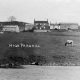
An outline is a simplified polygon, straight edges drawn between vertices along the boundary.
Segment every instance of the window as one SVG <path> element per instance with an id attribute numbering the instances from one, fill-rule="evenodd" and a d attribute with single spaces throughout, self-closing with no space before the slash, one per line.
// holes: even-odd
<path id="1" fill-rule="evenodd" d="M 41 26 L 40 29 L 41 31 Z"/>

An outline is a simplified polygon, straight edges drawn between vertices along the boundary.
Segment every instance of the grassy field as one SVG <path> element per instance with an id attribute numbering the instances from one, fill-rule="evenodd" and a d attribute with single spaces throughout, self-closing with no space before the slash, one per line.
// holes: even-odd
<path id="1" fill-rule="evenodd" d="M 42 63 L 44 65 L 68 65 L 66 64 L 73 65 L 80 65 L 80 32 L 58 32 L 42 33 L 31 33 L 27 32 L 15 33 L 9 33 L 5 32 L 4 34 L 0 34 L 0 59 L 1 59 L 5 58 L 4 61 L 4 63 L 6 58 L 8 58 L 13 61 L 15 60 L 16 61 L 22 61 L 24 62 L 25 60 L 25 64 L 30 62 L 37 61 L 40 63 Z M 26 47 L 20 48 L 22 47 L 13 48 L 9 47 L 9 44 L 20 44 L 20 43 L 32 45 L 38 45 L 41 47 Z M 70 39 L 74 41 L 74 45 L 73 47 L 69 46 L 67 47 L 64 45 L 67 39 L 68 40 Z"/>

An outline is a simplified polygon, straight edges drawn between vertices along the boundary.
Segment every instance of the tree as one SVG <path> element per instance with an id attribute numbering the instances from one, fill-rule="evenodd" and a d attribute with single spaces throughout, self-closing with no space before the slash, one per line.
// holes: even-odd
<path id="1" fill-rule="evenodd" d="M 8 19 L 8 21 L 16 21 L 16 18 L 14 16 L 10 16 Z"/>

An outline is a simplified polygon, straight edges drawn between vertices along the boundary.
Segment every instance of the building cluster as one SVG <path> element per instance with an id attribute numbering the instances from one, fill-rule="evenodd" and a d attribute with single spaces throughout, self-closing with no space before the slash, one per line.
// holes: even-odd
<path id="1" fill-rule="evenodd" d="M 34 32 L 41 32 L 39 31 L 43 32 L 47 32 L 53 30 L 78 30 L 79 29 L 79 25 L 76 23 L 54 23 L 56 24 L 52 23 L 48 23 L 50 22 L 48 20 L 44 21 L 38 21 L 34 19 L 34 24 L 23 22 L 18 21 L 14 20 L 7 21 L 3 22 L 0 22 L 0 31 L 5 31 L 16 32 L 20 32 L 25 31 L 34 30 Z"/>

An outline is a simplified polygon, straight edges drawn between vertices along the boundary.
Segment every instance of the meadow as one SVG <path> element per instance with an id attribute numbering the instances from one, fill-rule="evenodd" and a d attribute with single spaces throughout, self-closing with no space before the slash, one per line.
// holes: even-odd
<path id="1" fill-rule="evenodd" d="M 16 62 L 16 61 L 22 64 L 29 64 L 35 61 L 39 62 L 39 64 L 44 65 L 61 65 L 59 66 L 64 65 L 64 66 L 67 65 L 80 65 L 80 32 L 62 32 L 54 31 L 56 32 L 39 33 L 33 32 L 35 33 L 31 32 L 27 32 L 15 33 L 5 32 L 4 34 L 0 34 L 0 62 L 2 61 L 4 63 L 12 61 L 12 62 Z M 9 47 L 9 44 L 19 44 L 19 46 L 22 42 L 22 44 L 33 45 L 39 45 L 39 47 L 19 47 L 21 46 L 15 47 Z M 66 39 L 67 40 L 72 40 L 74 41 L 74 45 L 72 46 L 65 46 Z"/>

